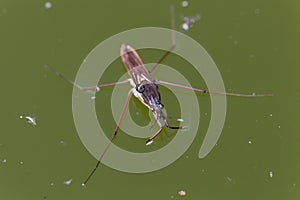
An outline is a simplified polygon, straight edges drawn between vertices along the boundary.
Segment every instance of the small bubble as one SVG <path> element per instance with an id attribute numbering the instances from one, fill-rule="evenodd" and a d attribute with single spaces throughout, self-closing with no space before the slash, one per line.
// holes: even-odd
<path id="1" fill-rule="evenodd" d="M 249 139 L 248 144 L 252 144 L 252 141 L 250 140 Z"/>
<path id="2" fill-rule="evenodd" d="M 186 196 L 186 191 L 182 190 L 177 193 L 181 196 Z"/>
<path id="3" fill-rule="evenodd" d="M 186 31 L 190 30 L 189 29 L 189 25 L 187 23 L 183 23 L 182 25 L 182 29 Z"/>
<path id="4" fill-rule="evenodd" d="M 187 7 L 189 3 L 187 2 L 189 1 L 182 1 L 182 7 Z"/>
<path id="5" fill-rule="evenodd" d="M 271 117 L 274 115 L 272 114 L 268 115 Z"/>
<path id="6" fill-rule="evenodd" d="M 52 182 L 51 181 L 50 186 L 54 186 L 54 183 Z"/>
<path id="7" fill-rule="evenodd" d="M 24 164 L 23 161 L 20 161 L 20 164 L 23 165 Z"/>
<path id="8" fill-rule="evenodd" d="M 46 2 L 44 6 L 47 10 L 48 9 L 52 8 L 52 3 L 50 2 Z"/>
<path id="9" fill-rule="evenodd" d="M 273 176 L 273 172 L 271 170 L 269 173 L 269 177 L 272 178 Z"/>

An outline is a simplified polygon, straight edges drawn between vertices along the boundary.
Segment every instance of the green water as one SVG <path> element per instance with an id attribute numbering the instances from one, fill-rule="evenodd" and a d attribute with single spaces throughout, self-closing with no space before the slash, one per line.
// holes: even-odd
<path id="1" fill-rule="evenodd" d="M 181 1 L 115 1 L 53 1 L 50 10 L 44 7 L 45 1 L 32 1 L 0 0 L 0 57 L 2 94 L 1 99 L 0 168 L 0 199 L 10 200 L 19 199 L 27 200 L 40 199 L 206 199 L 247 199 L 251 200 L 282 199 L 300 199 L 300 164 L 298 154 L 300 150 L 299 122 L 300 96 L 297 89 L 300 82 L 298 78 L 299 69 L 300 2 L 295 0 L 284 1 L 270 0 L 240 1 L 236 0 L 220 1 L 190 1 L 187 8 L 181 8 Z M 79 67 L 86 56 L 98 43 L 113 35 L 131 28 L 149 26 L 170 27 L 169 7 L 173 3 L 175 7 L 178 28 L 181 14 L 192 15 L 200 13 L 202 17 L 187 34 L 199 42 L 214 59 L 222 75 L 227 90 L 242 93 L 274 93 L 274 98 L 228 98 L 227 116 L 224 128 L 218 144 L 208 156 L 201 160 L 197 156 L 209 122 L 210 102 L 208 97 L 199 95 L 199 105 L 201 109 L 201 123 L 196 139 L 188 150 L 181 158 L 166 168 L 148 174 L 132 174 L 120 172 L 105 166 L 99 169 L 87 187 L 83 188 L 81 184 L 96 162 L 81 143 L 75 128 L 72 115 L 72 87 L 44 68 L 43 64 L 49 64 L 73 79 Z M 193 69 L 176 56 L 170 56 L 165 63 L 173 66 L 188 77 L 194 87 L 205 87 L 200 76 L 194 76 Z M 96 100 L 97 112 L 107 112 L 106 129 L 109 133 L 115 125 L 107 107 L 112 92 L 108 89 L 100 92 Z M 127 138 L 121 134 L 117 144 L 132 151 L 143 151 L 145 141 Z M 107 71 L 102 81 L 107 83 L 117 79 L 125 72 L 119 59 Z M 147 124 L 147 111 L 139 102 L 132 100 L 130 104 L 130 113 L 141 112 L 142 116 L 136 119 L 136 124 Z M 178 111 L 170 93 L 162 87 L 162 97 L 165 105 L 172 109 L 175 116 Z M 141 57 L 147 62 L 155 62 L 163 52 L 157 51 L 141 51 Z M 19 119 L 20 114 L 34 116 L 38 122 L 36 126 L 26 123 L 25 119 Z M 164 145 L 168 137 L 161 137 L 156 145 Z M 178 193 L 183 188 L 188 194 L 181 198 Z M 74 180 L 69 186 L 63 183 L 70 179 Z"/>

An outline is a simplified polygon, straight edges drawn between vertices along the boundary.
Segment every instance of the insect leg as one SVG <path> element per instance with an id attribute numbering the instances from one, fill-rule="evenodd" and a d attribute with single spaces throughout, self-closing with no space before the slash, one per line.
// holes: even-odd
<path id="1" fill-rule="evenodd" d="M 165 53 L 158 61 L 149 71 L 149 73 L 152 73 L 157 66 L 173 51 L 176 46 L 175 35 L 174 31 L 175 27 L 174 9 L 174 8 L 173 4 L 170 8 L 171 18 L 172 34 L 172 44 L 169 50 L 166 52 Z"/>
<path id="2" fill-rule="evenodd" d="M 131 96 L 132 95 L 132 91 L 130 90 L 128 94 L 123 107 L 117 123 L 116 127 L 114 131 L 114 133 L 109 142 L 103 151 L 97 162 L 97 163 L 92 171 L 88 177 L 84 182 L 83 185 L 86 185 L 89 180 L 95 172 L 99 166 L 104 156 L 108 149 L 115 139 L 117 135 L 119 128 L 121 122 L 127 107 Z"/>
<path id="3" fill-rule="evenodd" d="M 68 78 L 64 75 L 57 71 L 53 68 L 47 65 L 44 65 L 44 67 L 48 69 L 72 85 L 81 90 L 94 90 L 99 91 L 101 88 L 111 86 L 119 85 L 127 83 L 130 81 L 129 79 L 117 82 L 110 83 L 97 85 L 98 86 L 86 86 L 88 87 L 81 86 L 70 79 Z"/>
<path id="4" fill-rule="evenodd" d="M 210 94 L 224 95 L 229 96 L 247 97 L 260 97 L 269 96 L 273 96 L 273 94 L 245 94 L 231 93 L 221 92 L 207 91 L 209 90 L 195 88 L 183 85 L 169 82 L 160 80 L 155 80 L 155 82 L 159 84 L 172 86 L 185 89 L 191 90 L 199 93 Z"/>

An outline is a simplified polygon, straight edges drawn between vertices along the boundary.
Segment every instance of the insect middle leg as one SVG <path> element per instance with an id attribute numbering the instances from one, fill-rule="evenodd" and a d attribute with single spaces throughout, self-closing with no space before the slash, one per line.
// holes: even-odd
<path id="1" fill-rule="evenodd" d="M 222 92 L 210 91 L 203 89 L 194 88 L 189 86 L 169 82 L 160 80 L 155 80 L 155 82 L 159 84 L 172 86 L 185 89 L 191 90 L 200 93 L 207 94 L 211 94 L 224 95 L 229 96 L 246 97 L 260 97 L 269 96 L 273 96 L 273 94 L 244 94 L 232 93 Z"/>

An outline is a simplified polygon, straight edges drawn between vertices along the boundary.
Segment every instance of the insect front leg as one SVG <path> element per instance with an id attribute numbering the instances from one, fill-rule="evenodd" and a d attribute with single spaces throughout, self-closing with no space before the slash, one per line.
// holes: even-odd
<path id="1" fill-rule="evenodd" d="M 48 69 L 66 81 L 70 84 L 81 90 L 85 91 L 88 90 L 94 90 L 98 91 L 102 88 L 112 86 L 124 84 L 129 82 L 130 81 L 129 79 L 117 82 L 110 83 L 97 85 L 95 86 L 82 86 L 76 83 L 61 73 L 57 71 L 53 68 L 48 65 L 44 65 L 44 67 Z"/>

